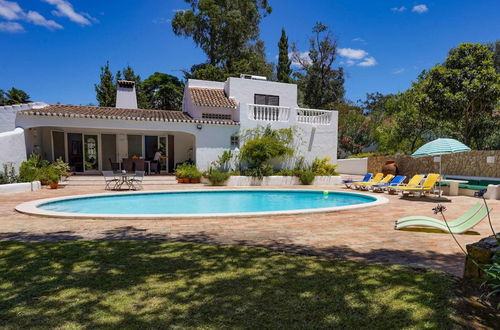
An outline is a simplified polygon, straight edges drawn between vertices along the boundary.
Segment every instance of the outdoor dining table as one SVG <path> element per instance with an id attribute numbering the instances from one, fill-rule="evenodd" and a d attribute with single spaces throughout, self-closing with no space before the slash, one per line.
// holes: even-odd
<path id="1" fill-rule="evenodd" d="M 127 173 L 119 172 L 114 174 L 118 177 L 118 181 L 114 189 L 115 190 L 123 190 L 122 188 L 123 184 L 126 184 L 127 186 L 126 190 L 134 189 L 134 186 L 131 180 L 134 176 L 135 178 L 135 173 Z"/>

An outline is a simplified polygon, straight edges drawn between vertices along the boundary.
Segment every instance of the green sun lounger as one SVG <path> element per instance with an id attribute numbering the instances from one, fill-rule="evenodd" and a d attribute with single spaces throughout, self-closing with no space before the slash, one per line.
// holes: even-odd
<path id="1" fill-rule="evenodd" d="M 464 214 L 454 220 L 448 221 L 449 227 L 454 227 L 459 225 L 466 221 L 476 214 L 480 209 L 484 207 L 483 203 L 478 202 Z M 410 221 L 414 221 L 431 222 L 440 224 L 444 222 L 435 218 L 424 216 L 408 216 L 397 219 L 395 222 L 397 226 L 405 222 Z"/>
<path id="2" fill-rule="evenodd" d="M 445 222 L 434 218 L 423 217 L 419 217 L 414 219 L 407 219 L 404 221 L 399 222 L 400 219 L 396 220 L 395 229 L 398 230 L 407 227 L 422 227 L 438 229 L 447 232 L 451 232 L 455 234 L 465 233 L 476 225 L 486 217 L 488 213 L 487 207 L 481 207 L 478 211 L 472 214 L 472 209 L 467 212 L 464 216 L 458 218 L 454 220 L 449 222 L 449 229 Z M 465 215 L 470 215 L 466 220 Z M 491 207 L 489 211 L 491 214 Z"/>

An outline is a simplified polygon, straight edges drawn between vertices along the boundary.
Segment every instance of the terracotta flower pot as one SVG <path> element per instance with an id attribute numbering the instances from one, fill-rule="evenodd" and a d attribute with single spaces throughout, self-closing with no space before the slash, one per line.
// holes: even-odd
<path id="1" fill-rule="evenodd" d="M 188 178 L 184 178 L 184 183 L 190 183 L 190 179 Z"/>
<path id="2" fill-rule="evenodd" d="M 382 170 L 382 173 L 385 175 L 389 174 L 396 175 L 399 173 L 398 168 L 395 162 L 396 161 L 387 161 L 384 166 L 383 164 Z"/>
<path id="3" fill-rule="evenodd" d="M 57 189 L 58 187 L 58 182 L 50 182 L 49 184 L 51 189 Z"/>
<path id="4" fill-rule="evenodd" d="M 200 179 L 191 179 L 190 182 L 193 183 L 200 183 Z"/>
<path id="5" fill-rule="evenodd" d="M 177 182 L 180 183 L 184 183 L 184 179 L 182 178 L 177 178 Z"/>

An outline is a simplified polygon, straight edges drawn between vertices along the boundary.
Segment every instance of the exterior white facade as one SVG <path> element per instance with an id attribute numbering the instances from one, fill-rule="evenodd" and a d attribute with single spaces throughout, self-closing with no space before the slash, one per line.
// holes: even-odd
<path id="1" fill-rule="evenodd" d="M 238 150 L 237 137 L 247 129 L 269 125 L 274 128 L 295 127 L 295 142 L 296 157 L 303 156 L 308 163 L 316 157 L 321 158 L 328 157 L 336 164 L 337 146 L 337 130 L 338 112 L 332 111 L 302 109 L 297 106 L 297 86 L 293 84 L 238 78 L 230 78 L 225 82 L 187 80 L 183 101 L 183 119 L 176 119 L 174 111 L 170 111 L 171 119 L 142 116 L 116 115 L 118 110 L 126 113 L 127 109 L 37 104 L 32 106 L 22 105 L 13 111 L 0 106 L 0 132 L 11 131 L 17 128 L 17 136 L 21 134 L 25 144 L 25 148 L 7 146 L 4 138 L 0 135 L 0 154 L 19 154 L 24 159 L 32 152 L 37 152 L 49 160 L 54 160 L 58 155 L 68 161 L 71 148 L 68 144 L 70 136 L 79 135 L 84 139 L 90 136 L 96 145 L 96 158 L 93 170 L 84 170 L 89 173 L 106 169 L 109 162 L 118 162 L 130 156 L 131 136 L 142 137 L 142 153 L 136 152 L 137 156 L 147 158 L 145 140 L 158 137 L 158 143 L 168 144 L 168 148 L 165 152 L 169 158 L 167 171 L 172 171 L 177 164 L 187 161 L 192 161 L 202 170 L 206 169 L 226 150 Z M 117 104 L 132 109 L 136 108 L 135 86 L 132 94 L 128 88 L 121 88 L 117 94 Z M 209 95 L 205 103 L 193 98 L 192 89 L 201 89 L 204 95 Z M 267 99 L 268 95 L 277 105 L 255 104 L 256 99 Z M 218 105 L 211 97 L 211 92 L 216 92 L 219 99 L 226 98 Z M 276 167 L 292 167 L 294 159 L 290 159 Z M 156 116 L 161 111 L 143 110 Z M 140 109 L 135 109 L 135 114 L 142 113 Z M 60 137 L 57 144 L 54 136 Z M 82 113 L 75 113 L 76 109 Z"/>

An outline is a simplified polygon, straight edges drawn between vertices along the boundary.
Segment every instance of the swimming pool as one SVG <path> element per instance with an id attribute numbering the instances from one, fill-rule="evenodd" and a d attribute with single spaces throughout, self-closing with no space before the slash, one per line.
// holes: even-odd
<path id="1" fill-rule="evenodd" d="M 309 190 L 191 190 L 183 191 L 140 192 L 89 195 L 75 196 L 29 202 L 20 205 L 15 209 L 24 213 L 52 216 L 61 216 L 93 218 L 143 218 L 229 216 L 242 216 L 276 214 L 288 214 L 333 211 L 358 207 L 377 205 L 384 202 L 385 198 L 355 193 Z"/>

